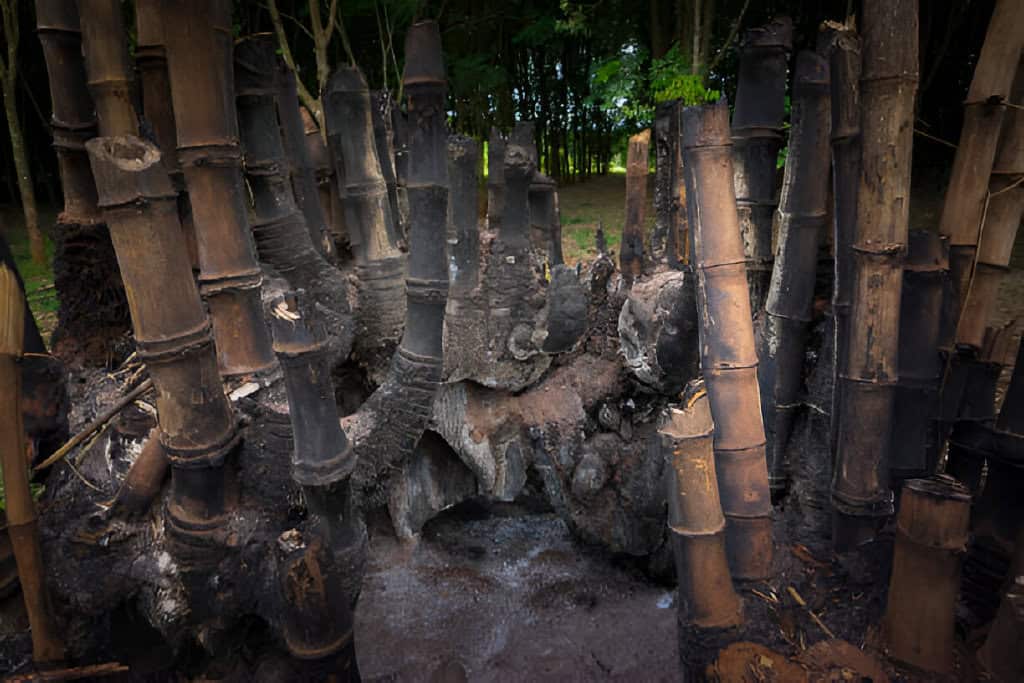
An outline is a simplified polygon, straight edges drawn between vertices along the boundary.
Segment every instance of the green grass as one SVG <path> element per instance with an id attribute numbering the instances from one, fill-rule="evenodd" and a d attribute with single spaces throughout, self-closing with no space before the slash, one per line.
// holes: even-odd
<path id="1" fill-rule="evenodd" d="M 593 178 L 587 181 L 559 187 L 559 206 L 563 231 L 563 254 L 567 263 L 572 264 L 591 259 L 596 255 L 595 238 L 598 225 L 602 225 L 609 250 L 618 252 L 625 215 L 625 176 L 620 173 L 611 173 L 605 176 Z M 650 231 L 654 222 L 652 195 L 653 191 L 653 174 L 648 176 L 648 202 L 646 210 L 646 230 Z"/>
<path id="2" fill-rule="evenodd" d="M 28 237 L 24 227 L 23 215 L 19 207 L 5 206 L 0 208 L 0 228 L 13 253 L 17 268 L 25 284 L 29 305 L 44 336 L 47 341 L 56 323 L 56 314 L 59 304 L 53 285 L 53 275 L 51 266 L 53 257 L 53 244 L 45 234 L 47 227 L 53 225 L 55 220 L 55 211 L 42 209 L 39 216 L 40 225 L 43 231 L 47 258 L 45 264 L 37 264 L 32 261 Z"/>

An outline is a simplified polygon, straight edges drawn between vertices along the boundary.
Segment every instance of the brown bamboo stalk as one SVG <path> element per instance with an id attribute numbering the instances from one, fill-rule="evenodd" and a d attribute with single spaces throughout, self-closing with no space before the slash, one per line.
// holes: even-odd
<path id="1" fill-rule="evenodd" d="M 644 237 L 649 149 L 651 131 L 648 129 L 630 137 L 627 154 L 626 207 L 620 249 L 620 268 L 628 283 L 640 276 L 644 267 Z"/>
<path id="2" fill-rule="evenodd" d="M 160 491 L 170 465 L 160 440 L 159 428 L 154 428 L 148 435 L 138 456 L 132 465 L 118 490 L 111 507 L 112 513 L 135 517 L 145 514 Z"/>
<path id="3" fill-rule="evenodd" d="M 57 153 L 64 197 L 64 210 L 61 217 L 61 222 L 87 225 L 98 221 L 99 211 L 97 205 L 96 191 L 83 142 L 95 135 L 97 126 L 94 107 L 87 85 L 81 42 L 81 33 L 75 4 L 66 0 L 35 0 L 38 36 L 42 44 L 48 73 L 51 99 L 53 109 L 51 121 L 54 143 Z"/>
<path id="4" fill-rule="evenodd" d="M 834 331 L 833 390 L 831 409 L 831 444 L 834 453 L 838 432 L 841 395 L 840 379 L 846 372 L 849 338 L 849 325 L 853 284 L 853 245 L 856 226 L 857 189 L 861 173 L 860 96 L 861 52 L 860 38 L 852 27 L 838 24 L 827 24 L 827 29 L 835 32 L 830 46 L 831 122 L 834 212 L 833 235 L 834 273 L 832 303 Z"/>
<path id="5" fill-rule="evenodd" d="M 889 443 L 892 424 L 894 389 L 898 369 L 899 317 L 902 286 L 902 266 L 907 242 L 913 110 L 918 77 L 917 0 L 866 0 L 864 5 L 863 62 L 861 93 L 862 170 L 857 197 L 857 226 L 854 245 L 855 284 L 852 295 L 851 332 L 845 375 L 841 377 L 840 418 L 832 493 L 834 513 L 833 544 L 842 551 L 874 535 L 877 521 L 893 513 L 892 494 L 889 488 Z"/>
<path id="6" fill-rule="evenodd" d="M 669 409 L 659 430 L 660 446 L 667 465 L 668 523 L 679 588 L 678 618 L 681 661 L 684 681 L 700 675 L 717 653 L 720 642 L 715 642 L 723 630 L 738 626 L 743 622 L 742 604 L 733 587 L 726 556 L 725 521 L 720 502 L 713 446 L 714 427 L 703 381 L 695 379 L 685 389 L 681 407 Z"/>
<path id="7" fill-rule="evenodd" d="M 256 261 L 247 215 L 246 200 L 243 186 L 231 62 L 231 4 L 229 0 L 163 0 L 162 11 L 166 29 L 165 39 L 177 133 L 178 152 L 190 198 L 198 245 L 200 292 L 209 306 L 221 373 L 229 376 L 267 371 L 276 364 L 260 304 L 262 273 Z"/>
<path id="8" fill-rule="evenodd" d="M 745 268 L 745 257 L 733 189 L 733 172 L 727 101 L 723 99 L 714 105 L 684 108 L 682 116 L 684 167 L 690 227 L 693 231 L 695 264 L 698 274 L 698 312 L 701 334 L 701 364 L 715 421 L 715 458 L 723 511 L 727 520 L 726 537 L 730 567 L 736 579 L 763 579 L 771 574 L 772 556 L 771 507 L 766 460 L 766 447 L 757 380 L 757 359 Z"/>
<path id="9" fill-rule="evenodd" d="M 138 122 L 134 104 L 134 81 L 125 40 L 126 33 L 119 0 L 77 0 L 82 33 L 82 42 L 88 79 L 88 86 L 95 104 L 100 134 L 106 136 L 138 134 Z"/>
<path id="10" fill-rule="evenodd" d="M 299 110 L 303 126 L 306 152 L 314 169 L 320 206 L 323 211 L 328 231 L 338 251 L 345 251 L 358 241 L 358 234 L 353 235 L 347 223 L 345 211 L 343 207 L 344 183 L 333 163 L 324 137 L 311 113 L 304 107 Z"/>
<path id="11" fill-rule="evenodd" d="M 830 118 L 828 61 L 815 53 L 803 50 L 797 58 L 793 89 L 792 124 L 779 210 L 779 233 L 775 264 L 765 306 L 765 323 L 760 332 L 758 373 L 768 452 L 769 484 L 773 490 L 782 491 L 787 487 L 789 476 L 789 441 L 802 382 L 805 338 L 812 317 L 819 239 L 826 227 L 830 155 L 829 144 Z"/>
<path id="12" fill-rule="evenodd" d="M 753 314 L 758 314 L 763 308 L 772 273 L 772 220 L 777 203 L 776 182 L 776 169 L 778 153 L 783 143 L 783 127 L 788 58 L 792 47 L 792 21 L 787 17 L 778 17 L 768 24 L 746 32 L 741 53 L 732 131 L 736 196 L 744 248 L 747 259 L 747 273 Z"/>
<path id="13" fill-rule="evenodd" d="M 504 213 L 504 158 L 506 141 L 500 130 L 495 127 L 491 127 L 487 150 L 488 157 L 487 200 L 487 228 L 492 231 L 499 230 L 502 217 Z"/>
<path id="14" fill-rule="evenodd" d="M 989 180 L 1006 109 L 1005 102 L 1009 97 L 1024 40 L 1024 4 L 1016 0 L 998 0 L 992 15 L 964 107 L 964 121 L 939 224 L 939 232 L 950 238 L 950 263 L 955 294 L 952 327 L 956 324 L 966 298 L 984 215 Z"/>
<path id="15" fill-rule="evenodd" d="M 961 558 L 966 548 L 971 497 L 960 483 L 948 476 L 940 475 L 932 478 L 908 480 L 904 486 L 896 526 L 896 539 L 884 626 L 889 655 L 899 661 L 924 671 L 941 674 L 952 674 L 954 654 L 954 609 L 959 586 Z"/>
<path id="16" fill-rule="evenodd" d="M 30 625 L 34 660 L 38 664 L 54 663 L 64 658 L 64 647 L 54 624 L 44 581 L 45 573 L 42 561 L 37 513 L 29 486 L 28 455 L 25 442 L 21 400 L 21 371 L 19 365 L 24 335 L 24 301 L 15 274 L 6 265 L 0 264 L 0 434 L 4 440 L 0 447 L 0 464 L 3 474 L 7 528 L 21 583 L 23 598 Z"/>
<path id="17" fill-rule="evenodd" d="M 154 385 L 161 445 L 172 467 L 172 482 L 166 517 L 168 529 L 186 567 L 218 561 L 217 540 L 232 505 L 227 492 L 225 461 L 238 440 L 237 423 L 219 377 L 211 326 L 193 280 L 177 214 L 177 197 L 154 144 L 133 137 L 96 138 L 87 144 L 104 215 L 108 223 L 129 298 L 138 356 L 145 362 Z"/>
<path id="18" fill-rule="evenodd" d="M 998 299 L 1000 286 L 1009 266 L 1011 256 L 1024 209 L 1024 108 L 1024 61 L 1017 66 L 1017 72 L 1011 92 L 1010 103 L 1016 106 L 1005 113 L 985 202 L 984 223 L 978 242 L 978 248 L 956 333 L 957 348 L 981 349 L 984 339 L 985 328 L 989 325 Z"/>
<path id="19" fill-rule="evenodd" d="M 392 214 L 397 224 L 398 233 L 404 241 L 408 239 L 408 226 L 403 224 L 401 220 L 402 216 L 398 201 L 397 180 L 394 163 L 395 155 L 392 126 L 393 119 L 391 109 L 395 106 L 388 91 L 371 91 L 371 107 L 376 149 L 388 195 L 388 199 Z"/>

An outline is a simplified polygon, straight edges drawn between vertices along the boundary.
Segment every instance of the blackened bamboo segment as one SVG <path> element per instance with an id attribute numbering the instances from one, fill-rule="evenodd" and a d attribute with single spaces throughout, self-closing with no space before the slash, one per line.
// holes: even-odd
<path id="1" fill-rule="evenodd" d="M 787 17 L 779 17 L 764 26 L 747 31 L 741 53 L 732 129 L 735 193 L 747 264 L 752 310 L 756 314 L 762 309 L 769 286 L 772 269 L 772 219 L 777 204 L 776 185 L 776 167 L 778 154 L 783 142 L 782 137 L 787 76 L 787 64 L 792 46 L 792 21 Z"/>
<path id="2" fill-rule="evenodd" d="M 377 153 L 386 187 L 392 216 L 396 223 L 398 233 L 403 239 L 407 239 L 408 226 L 402 222 L 402 214 L 399 208 L 397 181 L 394 162 L 395 158 L 391 110 L 394 104 L 389 91 L 372 91 L 370 95 L 375 144 Z"/>
<path id="3" fill-rule="evenodd" d="M 840 418 L 832 496 L 836 514 L 833 542 L 841 551 L 874 535 L 875 519 L 892 514 L 892 494 L 888 487 L 890 441 L 898 354 L 902 267 L 907 242 L 913 110 L 917 83 L 918 53 L 917 0 L 886 1 L 867 0 L 864 7 L 863 72 L 861 82 L 862 168 L 857 199 L 857 230 L 854 243 L 855 271 L 850 333 L 845 376 L 841 378 Z"/>
<path id="4" fill-rule="evenodd" d="M 1000 285 L 1007 270 L 1024 209 L 1024 111 L 1020 107 L 1024 100 L 1024 60 L 1018 65 L 1009 103 L 1016 105 L 1005 112 L 999 143 L 988 186 L 987 207 L 984 213 L 984 226 L 979 237 L 978 250 L 956 332 L 956 346 L 980 350 L 984 341 L 985 329 L 989 324 L 998 299 Z"/>
<path id="5" fill-rule="evenodd" d="M 978 652 L 978 659 L 987 671 L 1002 681 L 1018 681 L 1024 679 L 1024 627 L 1018 615 L 1024 600 L 1024 527 L 1018 532 L 1009 572 L 997 613 L 984 643 Z"/>
<path id="6" fill-rule="evenodd" d="M 296 205 L 275 106 L 276 84 L 265 76 L 277 69 L 276 42 L 271 34 L 259 34 L 239 41 L 235 47 L 235 76 L 241 141 L 245 157 L 245 172 L 252 195 L 254 208 L 253 232 L 260 258 L 284 277 L 292 287 L 305 289 L 323 308 L 332 332 L 332 352 L 343 359 L 351 349 L 353 330 L 347 295 L 347 281 L 341 273 L 324 258 L 313 243 L 304 216 Z"/>
<path id="7" fill-rule="evenodd" d="M 563 262 L 561 246 L 561 233 L 557 210 L 557 184 L 552 178 L 537 172 L 532 179 L 529 190 L 531 234 L 531 242 L 534 248 L 539 250 L 546 255 L 548 266 L 552 267 Z"/>
<path id="8" fill-rule="evenodd" d="M 1024 4 L 1016 0 L 998 0 L 995 5 L 965 104 L 964 121 L 939 226 L 940 233 L 950 238 L 950 263 L 956 300 L 954 314 L 958 318 L 967 294 L 985 210 L 988 179 L 991 172 L 1006 108 L 1024 40 Z"/>
<path id="9" fill-rule="evenodd" d="M 279 297 L 271 303 L 271 327 L 274 339 L 274 348 L 284 373 L 294 440 L 293 461 L 293 479 L 303 486 L 325 486 L 346 479 L 354 469 L 355 459 L 351 447 L 339 424 L 327 350 L 326 332 L 311 314 L 309 302 L 300 302 L 300 294 L 290 293 Z"/>
<path id="10" fill-rule="evenodd" d="M 644 265 L 644 240 L 650 131 L 649 129 L 630 137 L 627 154 L 626 205 L 622 236 L 620 247 L 620 268 L 624 276 L 630 282 L 642 273 Z"/>
<path id="11" fill-rule="evenodd" d="M 456 291 L 465 294 L 477 286 L 479 277 L 480 237 L 479 232 L 478 209 L 479 164 L 480 146 L 476 140 L 465 136 L 451 135 L 448 139 L 448 168 L 449 190 L 448 213 L 448 235 L 451 289 L 454 297 Z"/>
<path id="12" fill-rule="evenodd" d="M 682 628 L 722 628 L 742 623 L 741 603 L 733 588 L 725 551 L 725 519 L 722 513 L 716 476 L 713 440 L 714 427 L 703 382 L 698 380 L 688 384 L 681 409 L 670 409 L 659 432 L 662 451 L 668 463 L 668 520 L 679 585 L 679 621 Z"/>
<path id="13" fill-rule="evenodd" d="M 654 198 L 655 222 L 650 241 L 652 259 L 660 260 L 670 260 L 674 254 L 670 242 L 677 227 L 680 208 L 677 189 L 681 173 L 681 159 L 679 145 L 679 121 L 680 101 L 661 102 L 656 106 L 654 123 L 655 163 Z"/>
<path id="14" fill-rule="evenodd" d="M 732 152 L 729 135 L 727 102 L 723 99 L 714 105 L 684 108 L 682 117 L 684 166 L 690 225 L 694 233 L 694 249 L 698 278 L 698 315 L 701 327 L 701 363 L 715 423 L 715 457 L 723 510 L 727 520 L 727 550 L 734 579 L 762 579 L 770 575 L 772 559 L 771 508 L 765 452 L 765 440 L 757 378 L 757 359 L 744 263 L 745 258 L 732 186 Z"/>
<path id="15" fill-rule="evenodd" d="M 780 216 L 777 254 L 765 307 L 766 317 L 760 341 L 759 383 L 768 449 L 769 484 L 773 490 L 785 490 L 789 476 L 789 441 L 802 382 L 805 337 L 812 315 L 819 239 L 826 226 L 830 154 L 829 73 L 827 60 L 812 52 L 804 51 L 798 55 L 793 90 L 792 125 L 779 211 Z"/>
<path id="16" fill-rule="evenodd" d="M 200 292 L 210 307 L 220 370 L 228 376 L 269 370 L 276 362 L 260 306 L 261 271 L 257 265 L 249 226 L 242 178 L 232 70 L 231 3 L 227 0 L 164 0 L 161 7 L 166 29 L 165 38 L 175 115 L 179 156 L 191 202 L 198 247 Z"/>
<path id="17" fill-rule="evenodd" d="M 943 368 L 939 347 L 943 305 L 949 266 L 947 240 L 933 231 L 910 231 L 907 260 L 904 268 L 900 326 L 899 377 L 896 392 L 890 447 L 891 456 L 890 471 L 894 478 L 924 477 L 933 473 L 936 463 L 931 460 L 938 449 L 938 427 L 939 389 Z"/>
<path id="18" fill-rule="evenodd" d="M 300 107 L 300 117 L 302 121 L 306 152 L 314 169 L 320 206 L 323 211 L 329 233 L 338 251 L 346 250 L 359 242 L 358 233 L 354 233 L 349 229 L 343 203 L 344 189 L 344 168 L 335 165 L 341 163 L 340 156 L 332 162 L 332 154 L 328 149 L 326 141 L 311 113 L 304 107 Z"/>
<path id="19" fill-rule="evenodd" d="M 52 110 L 51 124 L 54 140 L 53 145 L 57 151 L 64 201 L 63 221 L 67 223 L 90 224 L 98 219 L 96 191 L 83 142 L 96 135 L 97 126 L 94 106 L 88 89 L 81 43 L 81 35 L 76 4 L 67 0 L 35 0 L 38 35 L 42 45 L 48 73 Z"/>
<path id="20" fill-rule="evenodd" d="M 169 522 L 182 537 L 200 542 L 226 521 L 227 506 L 223 462 L 237 440 L 237 424 L 221 382 L 209 323 L 193 280 L 185 246 L 180 237 L 176 195 L 154 145 L 133 137 L 96 138 L 87 144 L 100 197 L 128 295 L 138 353 L 147 366 L 157 392 L 157 409 L 161 444 L 174 470 L 171 497 L 168 504 Z"/>
<path id="21" fill-rule="evenodd" d="M 82 31 L 82 41 L 88 78 L 88 86 L 96 107 L 100 135 L 138 135 L 138 124 L 133 93 L 134 81 L 128 55 L 125 30 L 120 0 L 77 0 Z"/>
<path id="22" fill-rule="evenodd" d="M 501 219 L 504 213 L 504 160 L 506 140 L 498 128 L 491 127 L 487 149 L 488 157 L 487 200 L 487 226 L 489 230 L 496 231 L 500 229 Z"/>
<path id="23" fill-rule="evenodd" d="M 884 626 L 889 656 L 924 671 L 942 674 L 952 673 L 954 652 L 954 610 L 959 586 L 961 558 L 966 548 L 971 499 L 965 487 L 950 477 L 942 475 L 928 479 L 911 480 L 904 484 L 896 527 L 896 539 Z"/>
<path id="24" fill-rule="evenodd" d="M 115 497 L 112 507 L 114 513 L 130 518 L 144 515 L 149 509 L 153 501 L 159 493 L 169 468 L 169 463 L 160 440 L 158 427 L 151 430 L 138 456 L 132 464 Z"/>
<path id="25" fill-rule="evenodd" d="M 336 255 L 334 241 L 329 233 L 324 208 L 320 199 L 316 176 L 317 170 L 313 163 L 307 148 L 306 139 L 297 91 L 296 74 L 282 60 L 278 60 L 276 104 L 286 153 L 289 161 L 295 199 L 302 211 L 311 238 L 314 244 L 323 255 L 330 258 Z M 321 137 L 320 146 L 324 145 Z"/>

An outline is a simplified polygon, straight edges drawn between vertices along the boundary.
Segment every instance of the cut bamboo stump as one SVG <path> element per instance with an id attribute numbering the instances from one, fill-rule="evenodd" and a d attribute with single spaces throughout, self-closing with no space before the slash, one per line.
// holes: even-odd
<path id="1" fill-rule="evenodd" d="M 757 379 L 757 358 L 746 276 L 745 258 L 733 190 L 733 174 L 727 103 L 723 98 L 717 104 L 683 109 L 683 148 L 690 224 L 694 239 L 695 266 L 698 274 L 698 316 L 701 327 L 701 364 L 715 421 L 715 458 L 723 511 L 727 520 L 726 537 L 729 560 L 733 578 L 757 580 L 770 576 L 773 551 L 765 438 Z"/>
<path id="2" fill-rule="evenodd" d="M 644 270 L 644 236 L 647 189 L 650 131 L 648 129 L 630 137 L 628 146 L 627 159 L 626 198 L 625 219 L 620 247 L 620 268 L 627 283 L 631 284 Z"/>
<path id="3" fill-rule="evenodd" d="M 862 167 L 857 196 L 857 226 L 853 249 L 855 279 L 852 300 L 850 336 L 844 375 L 840 376 L 840 411 L 832 495 L 834 512 L 833 545 L 841 552 L 874 537 L 877 523 L 893 512 L 892 492 L 889 487 L 889 456 L 898 355 L 903 261 L 907 243 L 913 112 L 918 77 L 917 0 L 866 0 L 864 10 L 862 94 L 861 101 Z"/>

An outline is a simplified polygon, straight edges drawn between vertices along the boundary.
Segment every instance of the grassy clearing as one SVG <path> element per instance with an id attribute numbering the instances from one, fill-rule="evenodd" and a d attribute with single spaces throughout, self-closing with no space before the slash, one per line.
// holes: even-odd
<path id="1" fill-rule="evenodd" d="M 566 263 L 573 264 L 596 256 L 595 237 L 598 225 L 602 224 L 609 249 L 617 253 L 625 216 L 625 175 L 621 173 L 612 173 L 603 177 L 593 178 L 587 181 L 559 187 L 559 199 L 563 238 L 563 250 Z M 653 196 L 653 176 L 649 175 L 645 228 L 649 233 L 654 223 Z"/>

